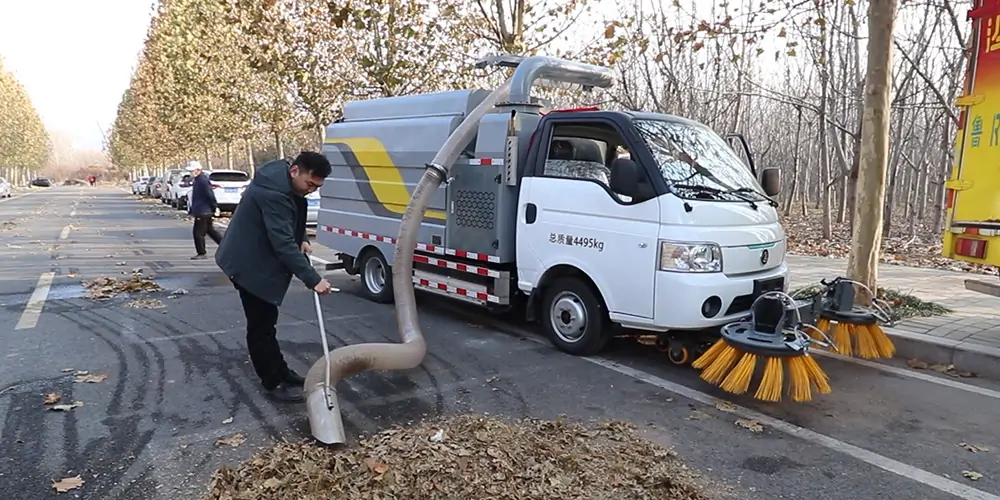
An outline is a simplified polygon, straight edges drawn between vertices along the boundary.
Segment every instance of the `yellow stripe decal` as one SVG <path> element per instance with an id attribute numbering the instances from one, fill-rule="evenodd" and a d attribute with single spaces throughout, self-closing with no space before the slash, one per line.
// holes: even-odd
<path id="1" fill-rule="evenodd" d="M 406 186 L 400 172 L 383 145 L 377 138 L 369 137 L 358 137 L 356 138 L 343 138 L 329 139 L 325 142 L 329 144 L 342 144 L 351 149 L 369 180 L 369 184 L 378 202 L 391 212 L 401 215 L 409 203 L 411 195 Z M 445 220 L 447 215 L 443 212 L 434 210 L 427 210 L 425 217 Z"/>

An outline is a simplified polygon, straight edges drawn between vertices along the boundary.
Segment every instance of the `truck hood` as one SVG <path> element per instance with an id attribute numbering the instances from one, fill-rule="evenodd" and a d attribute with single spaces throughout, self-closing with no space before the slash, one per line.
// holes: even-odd
<path id="1" fill-rule="evenodd" d="M 723 272 L 728 275 L 739 275 L 766 271 L 781 265 L 785 256 L 785 235 L 779 222 L 776 210 L 765 202 L 757 203 L 757 210 L 752 209 L 746 202 L 730 202 L 683 200 L 668 195 L 661 200 L 661 219 L 660 239 L 681 242 L 708 242 L 715 243 L 722 247 L 723 259 Z M 689 213 L 684 208 L 685 202 L 693 209 Z"/>

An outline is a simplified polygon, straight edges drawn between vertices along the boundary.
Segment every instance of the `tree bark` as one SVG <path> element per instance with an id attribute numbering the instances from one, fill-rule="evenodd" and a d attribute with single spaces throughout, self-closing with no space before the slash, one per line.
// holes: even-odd
<path id="1" fill-rule="evenodd" d="M 869 33 L 867 74 L 865 86 L 864 113 L 862 126 L 857 197 L 854 209 L 854 228 L 852 234 L 852 249 L 848 264 L 848 274 L 851 278 L 864 284 L 874 291 L 878 281 L 878 265 L 881 246 L 881 239 L 889 148 L 893 37 L 897 0 L 871 0 L 869 6 Z"/>

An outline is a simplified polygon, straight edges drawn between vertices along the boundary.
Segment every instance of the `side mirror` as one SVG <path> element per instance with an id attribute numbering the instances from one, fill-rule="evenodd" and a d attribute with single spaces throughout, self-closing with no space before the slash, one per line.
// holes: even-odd
<path id="1" fill-rule="evenodd" d="M 633 197 L 637 194 L 638 188 L 638 171 L 636 163 L 632 160 L 627 158 L 617 158 L 611 163 L 610 183 L 610 187 L 613 192 L 626 196 Z"/>
<path id="2" fill-rule="evenodd" d="M 766 195 L 773 197 L 778 195 L 781 189 L 780 176 L 780 168 L 767 168 L 761 170 L 761 185 Z"/>

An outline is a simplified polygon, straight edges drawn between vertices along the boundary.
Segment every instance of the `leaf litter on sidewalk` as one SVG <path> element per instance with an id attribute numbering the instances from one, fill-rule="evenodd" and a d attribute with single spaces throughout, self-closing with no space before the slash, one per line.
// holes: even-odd
<path id="1" fill-rule="evenodd" d="M 416 500 L 442 498 L 489 498 L 493 500 L 560 500 L 570 498 L 613 500 L 652 499 L 675 500 L 706 500 L 710 498 L 695 482 L 697 475 L 687 469 L 673 452 L 637 436 L 633 425 L 613 421 L 592 426 L 562 421 L 527 419 L 515 422 L 481 416 L 467 415 L 430 421 L 407 428 L 396 427 L 359 440 L 359 444 L 340 450 L 307 442 L 281 443 L 249 459 L 237 468 L 221 467 L 213 476 L 207 499 L 273 500 L 284 499 L 306 500 L 330 498 Z"/>

